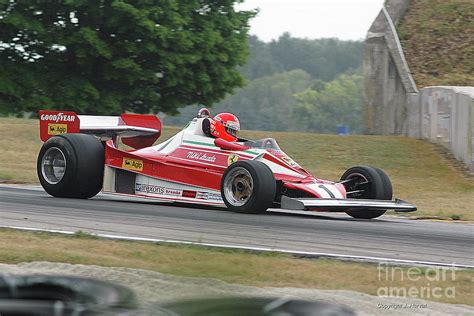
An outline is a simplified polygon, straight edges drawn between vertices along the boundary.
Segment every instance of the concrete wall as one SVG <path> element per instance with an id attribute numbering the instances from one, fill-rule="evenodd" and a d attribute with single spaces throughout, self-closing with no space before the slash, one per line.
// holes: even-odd
<path id="1" fill-rule="evenodd" d="M 408 107 L 408 100 L 418 92 L 407 63 L 397 35 L 394 21 L 400 21 L 411 0 L 388 0 L 376 18 L 369 30 L 366 41 L 364 56 L 365 100 L 364 125 L 364 132 L 368 134 L 398 135 L 407 133 Z"/>
<path id="2" fill-rule="evenodd" d="M 474 173 L 474 87 L 428 87 L 420 90 L 417 102 L 412 105 L 418 108 L 418 116 L 414 116 L 418 120 L 413 120 L 411 129 L 415 132 L 418 128 L 419 137 L 442 145 L 451 151 L 458 160 L 463 161 Z"/>
<path id="3" fill-rule="evenodd" d="M 365 134 L 402 135 L 424 139 L 440 144 L 451 150 L 456 158 L 464 162 L 474 174 L 474 87 L 428 87 L 418 91 L 405 58 L 396 30 L 396 25 L 402 18 L 412 0 L 386 0 L 385 5 L 371 26 L 367 35 L 364 59 L 365 97 L 364 128 Z"/>

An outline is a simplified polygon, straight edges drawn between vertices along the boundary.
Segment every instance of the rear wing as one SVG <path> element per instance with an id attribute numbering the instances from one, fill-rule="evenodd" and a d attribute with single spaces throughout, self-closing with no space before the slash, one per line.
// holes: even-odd
<path id="1" fill-rule="evenodd" d="M 157 116 L 152 115 L 130 114 L 125 113 L 118 116 L 101 116 L 79 115 L 73 112 L 67 111 L 56 111 L 42 110 L 39 112 L 40 122 L 40 137 L 43 142 L 56 135 L 68 133 L 80 133 L 93 135 L 104 141 L 112 139 L 115 143 L 120 136 L 123 143 L 134 148 L 142 148 L 150 146 L 161 136 L 161 122 Z"/>

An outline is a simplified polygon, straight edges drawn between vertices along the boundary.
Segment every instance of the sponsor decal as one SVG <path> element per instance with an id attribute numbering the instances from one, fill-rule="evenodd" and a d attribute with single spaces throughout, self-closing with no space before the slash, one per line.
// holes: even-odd
<path id="1" fill-rule="evenodd" d="M 222 198 L 221 194 L 219 193 L 214 193 L 210 192 L 209 194 L 208 192 L 208 200 L 223 201 Z"/>
<path id="2" fill-rule="evenodd" d="M 61 112 L 62 113 L 54 114 L 43 114 L 40 116 L 40 120 L 45 121 L 53 121 L 57 123 L 58 122 L 74 122 L 75 120 L 75 116 L 73 115 L 67 115 Z"/>
<path id="3" fill-rule="evenodd" d="M 67 124 L 60 124 L 48 123 L 48 135 L 56 135 L 68 133 L 67 132 L 68 127 Z"/>
<path id="4" fill-rule="evenodd" d="M 124 157 L 123 160 L 122 164 L 122 168 L 135 171 L 143 171 L 143 167 L 144 165 L 142 160 L 128 158 Z"/>
<path id="5" fill-rule="evenodd" d="M 182 196 L 182 190 L 177 189 L 165 188 L 165 192 L 164 194 L 166 195 L 180 197 L 178 196 Z"/>
<path id="6" fill-rule="evenodd" d="M 165 191 L 165 188 L 157 186 L 145 184 L 136 183 L 135 190 L 137 192 L 142 192 L 146 193 L 163 195 Z"/>
<path id="7" fill-rule="evenodd" d="M 235 154 L 230 154 L 227 161 L 228 165 L 230 165 L 238 161 L 239 159 L 239 155 Z"/>
<path id="8" fill-rule="evenodd" d="M 289 157 L 285 155 L 286 156 L 282 156 L 281 159 L 283 159 L 286 163 L 292 167 L 297 167 L 298 165 L 294 160 Z"/>
<path id="9" fill-rule="evenodd" d="M 218 201 L 222 201 L 222 199 L 221 194 L 217 193 L 209 192 L 200 192 L 198 191 L 196 195 L 196 199 L 209 200 Z"/>
<path id="10" fill-rule="evenodd" d="M 143 193 L 155 195 L 174 197 L 179 198 L 179 197 L 200 199 L 201 200 L 222 202 L 221 194 L 212 192 L 199 191 L 185 190 L 170 188 L 148 184 L 136 183 L 135 186 L 135 193 Z"/>
<path id="11" fill-rule="evenodd" d="M 151 194 L 162 195 L 177 197 L 181 197 L 182 195 L 182 190 L 169 188 L 158 186 L 153 185 L 136 183 L 135 190 L 137 192 L 142 192 Z"/>
<path id="12" fill-rule="evenodd" d="M 189 198 L 196 198 L 197 194 L 197 192 L 195 191 L 183 190 L 182 193 L 182 197 Z"/>
<path id="13" fill-rule="evenodd" d="M 187 158 L 190 159 L 201 161 L 209 162 L 214 163 L 216 160 L 217 159 L 215 155 L 208 154 L 199 152 L 189 151 L 187 154 Z"/>
<path id="14" fill-rule="evenodd" d="M 209 192 L 199 192 L 199 190 L 196 194 L 196 199 L 208 200 L 208 198 Z"/>

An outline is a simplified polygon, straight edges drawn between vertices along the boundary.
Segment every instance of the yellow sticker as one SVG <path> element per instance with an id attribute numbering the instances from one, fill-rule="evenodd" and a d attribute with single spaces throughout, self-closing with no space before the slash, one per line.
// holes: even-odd
<path id="1" fill-rule="evenodd" d="M 137 171 L 143 171 L 143 165 L 144 165 L 142 160 L 133 159 L 124 157 L 123 159 L 122 168 Z"/>
<path id="2" fill-rule="evenodd" d="M 228 165 L 234 164 L 233 163 L 238 161 L 239 157 L 237 154 L 230 154 L 228 157 L 228 161 L 227 159 Z"/>
<path id="3" fill-rule="evenodd" d="M 48 135 L 57 135 L 67 133 L 67 124 L 57 124 L 49 123 L 48 126 Z"/>

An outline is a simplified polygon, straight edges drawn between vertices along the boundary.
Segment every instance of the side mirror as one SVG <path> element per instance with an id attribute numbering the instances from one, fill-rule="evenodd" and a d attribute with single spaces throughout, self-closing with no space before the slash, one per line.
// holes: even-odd
<path id="1" fill-rule="evenodd" d="M 245 146 L 235 142 L 229 142 L 225 140 L 218 138 L 214 140 L 214 145 L 224 150 L 235 151 L 243 151 L 249 149 L 250 147 Z"/>

